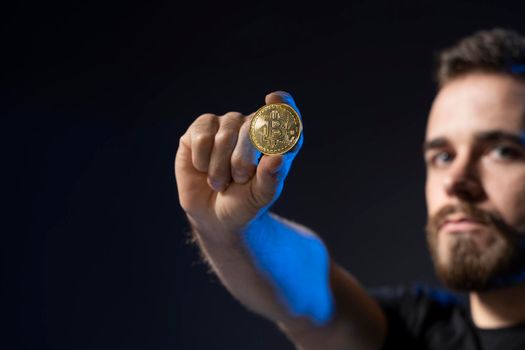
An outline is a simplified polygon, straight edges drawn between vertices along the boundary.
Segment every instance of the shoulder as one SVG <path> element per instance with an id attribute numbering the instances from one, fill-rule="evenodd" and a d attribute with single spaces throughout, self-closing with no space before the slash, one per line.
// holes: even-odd
<path id="1" fill-rule="evenodd" d="M 385 286 L 381 287 L 369 288 L 367 290 L 372 297 L 382 306 L 387 307 L 411 306 L 416 307 L 434 306 L 438 308 L 456 308 L 466 306 L 466 301 L 459 295 L 442 288 L 432 287 L 419 282 L 415 282 L 410 285 Z"/>
<path id="2" fill-rule="evenodd" d="M 429 337 L 448 335 L 452 336 L 456 332 L 462 332 L 467 326 L 467 303 L 464 297 L 442 288 L 431 287 L 420 282 L 416 282 L 410 285 L 403 285 L 383 287 L 368 288 L 369 295 L 376 300 L 381 307 L 388 321 L 389 333 L 389 342 L 393 341 L 416 345 L 427 342 Z"/>

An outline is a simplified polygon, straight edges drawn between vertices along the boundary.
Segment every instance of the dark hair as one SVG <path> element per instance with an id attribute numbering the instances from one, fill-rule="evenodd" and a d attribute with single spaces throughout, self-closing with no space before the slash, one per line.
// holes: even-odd
<path id="1" fill-rule="evenodd" d="M 525 78 L 525 38 L 515 31 L 501 28 L 495 28 L 491 30 L 482 30 L 462 39 L 453 46 L 440 52 L 438 56 L 438 64 L 436 74 L 437 84 L 441 87 L 451 80 L 467 73 L 476 72 L 490 72 L 507 74 L 521 78 Z"/>

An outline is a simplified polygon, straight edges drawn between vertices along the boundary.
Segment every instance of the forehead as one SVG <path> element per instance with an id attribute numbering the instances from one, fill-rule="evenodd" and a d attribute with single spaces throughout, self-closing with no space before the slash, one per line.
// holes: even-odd
<path id="1" fill-rule="evenodd" d="M 441 88 L 433 102 L 428 121 L 426 133 L 426 140 L 438 137 L 457 138 L 468 138 L 479 132 L 494 130 L 513 132 L 522 132 L 524 128 L 525 106 L 525 82 L 516 80 L 508 75 L 484 73 L 471 73 L 453 80 Z"/>

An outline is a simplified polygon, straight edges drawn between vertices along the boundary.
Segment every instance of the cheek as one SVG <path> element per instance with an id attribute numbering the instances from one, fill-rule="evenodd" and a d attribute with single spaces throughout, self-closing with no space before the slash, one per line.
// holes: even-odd
<path id="1" fill-rule="evenodd" d="M 443 202 L 446 200 L 445 196 L 439 177 L 434 174 L 429 174 L 427 177 L 425 187 L 425 195 L 428 215 L 431 216 L 435 213 L 440 209 L 447 203 Z"/>
<path id="2" fill-rule="evenodd" d="M 492 172 L 486 179 L 485 184 L 485 188 L 490 201 L 491 201 L 507 223 L 512 226 L 515 227 L 525 224 L 525 166 L 520 168 L 508 169 L 496 172 Z"/>

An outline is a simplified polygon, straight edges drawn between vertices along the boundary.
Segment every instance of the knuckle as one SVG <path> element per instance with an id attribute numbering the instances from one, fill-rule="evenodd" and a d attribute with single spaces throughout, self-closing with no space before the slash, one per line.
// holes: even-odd
<path id="1" fill-rule="evenodd" d="M 215 128 L 218 123 L 218 116 L 215 115 L 210 113 L 205 113 L 196 118 L 192 124 L 190 126 L 191 132 L 195 132 L 196 130 L 207 129 L 211 130 Z"/>
<path id="2" fill-rule="evenodd" d="M 209 133 L 199 133 L 194 136 L 193 141 L 194 142 L 196 147 L 199 147 L 204 146 L 210 144 L 213 140 L 213 134 Z"/>
<path id="3" fill-rule="evenodd" d="M 253 163 L 252 163 L 245 158 L 240 155 L 235 155 L 237 156 L 232 156 L 231 162 L 232 166 L 236 169 L 243 170 L 247 170 L 254 166 Z"/>
<path id="4" fill-rule="evenodd" d="M 179 149 L 183 148 L 185 146 L 189 147 L 189 133 L 187 130 L 184 134 L 179 137 L 179 141 L 178 145 Z"/>
<path id="5" fill-rule="evenodd" d="M 242 167 L 244 164 L 244 160 L 238 155 L 233 155 L 231 159 L 231 163 L 232 167 L 237 168 L 242 168 Z"/>
<path id="6" fill-rule="evenodd" d="M 243 120 L 244 120 L 244 116 L 241 113 L 237 112 L 229 112 L 227 113 L 221 117 L 221 127 L 239 127 Z"/>
<path id="7" fill-rule="evenodd" d="M 235 111 L 230 111 L 226 113 L 225 113 L 222 118 L 227 119 L 239 120 L 240 119 L 243 117 L 242 113 Z"/>
<path id="8" fill-rule="evenodd" d="M 196 118 L 195 122 L 211 122 L 217 118 L 218 117 L 214 114 L 210 113 L 203 113 L 205 114 L 201 114 L 200 116 Z"/>
<path id="9" fill-rule="evenodd" d="M 223 129 L 225 130 L 220 130 L 215 136 L 215 144 L 219 146 L 225 146 L 230 145 L 235 141 L 237 137 L 237 133 L 233 130 Z"/>

